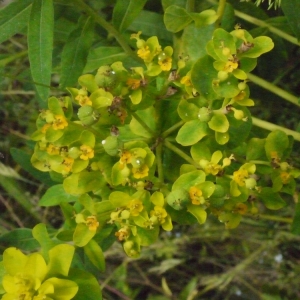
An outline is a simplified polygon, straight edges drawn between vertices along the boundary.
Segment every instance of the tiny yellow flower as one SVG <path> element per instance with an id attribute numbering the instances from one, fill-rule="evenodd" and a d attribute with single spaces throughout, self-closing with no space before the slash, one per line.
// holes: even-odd
<path id="1" fill-rule="evenodd" d="M 135 90 L 139 88 L 141 84 L 141 80 L 139 79 L 132 78 L 128 78 L 126 82 L 126 84 L 130 89 Z"/>
<path id="2" fill-rule="evenodd" d="M 132 168 L 133 177 L 137 179 L 138 179 L 148 176 L 149 168 L 147 165 L 144 165 L 139 168 Z"/>
<path id="3" fill-rule="evenodd" d="M 167 57 L 162 60 L 159 60 L 158 63 L 160 66 L 163 72 L 164 71 L 169 71 L 171 69 L 172 65 L 172 59 L 171 57 Z"/>
<path id="4" fill-rule="evenodd" d="M 41 128 L 41 132 L 43 133 L 47 133 L 46 132 L 51 126 L 51 124 L 46 124 Z"/>
<path id="5" fill-rule="evenodd" d="M 87 95 L 78 94 L 75 98 L 75 100 L 77 100 L 80 106 L 92 106 L 92 101 L 90 99 Z"/>
<path id="6" fill-rule="evenodd" d="M 234 172 L 233 175 L 233 180 L 240 186 L 244 186 L 245 184 L 245 179 L 248 178 L 248 171 L 244 169 L 240 169 L 240 170 Z"/>
<path id="7" fill-rule="evenodd" d="M 203 196 L 202 196 L 203 194 L 201 190 L 194 186 L 192 186 L 189 190 L 189 195 L 191 199 L 192 203 L 192 204 L 197 205 L 204 204 L 205 202 L 205 200 Z"/>
<path id="8" fill-rule="evenodd" d="M 223 70 L 224 70 L 224 71 L 229 73 L 238 68 L 238 64 L 237 62 L 229 61 L 228 62 L 227 61 Z"/>
<path id="9" fill-rule="evenodd" d="M 135 33 L 131 34 L 130 39 L 136 39 L 136 40 L 140 39 L 140 34 L 141 36 L 142 31 L 137 32 L 139 33 Z"/>
<path id="10" fill-rule="evenodd" d="M 124 227 L 122 228 L 118 231 L 115 234 L 115 235 L 118 239 L 120 241 L 126 240 L 129 236 L 130 235 L 130 231 L 128 227 Z"/>
<path id="11" fill-rule="evenodd" d="M 163 224 L 165 221 L 166 216 L 167 218 L 167 213 L 165 209 L 163 207 L 159 206 L 155 206 L 154 208 L 155 209 L 151 211 L 150 214 L 151 217 L 154 216 L 156 217 L 158 222 L 161 224 Z"/>
<path id="12" fill-rule="evenodd" d="M 235 212 L 236 212 L 242 215 L 246 214 L 248 210 L 248 206 L 244 203 L 237 203 L 235 207 Z"/>
<path id="13" fill-rule="evenodd" d="M 220 172 L 222 171 L 222 167 L 220 165 L 212 163 L 208 163 L 206 167 L 204 169 L 205 173 L 208 174 L 216 175 Z"/>
<path id="14" fill-rule="evenodd" d="M 145 61 L 149 59 L 151 54 L 149 47 L 150 46 L 145 45 L 147 46 L 142 47 L 137 51 L 137 55 Z"/>
<path id="15" fill-rule="evenodd" d="M 285 172 L 281 172 L 280 175 L 280 177 L 282 181 L 283 184 L 285 184 L 289 183 L 291 176 L 289 173 L 284 171 Z"/>
<path id="16" fill-rule="evenodd" d="M 59 155 L 60 153 L 60 147 L 55 146 L 52 144 L 50 144 L 47 148 L 47 150 L 46 150 L 48 154 L 53 155 Z"/>
<path id="17" fill-rule="evenodd" d="M 180 83 L 185 85 L 186 86 L 190 86 L 192 85 L 190 76 L 186 75 L 185 77 L 184 75 L 180 81 Z"/>
<path id="18" fill-rule="evenodd" d="M 126 150 L 124 150 L 121 155 L 120 162 L 122 164 L 126 164 L 130 162 L 132 156 L 130 152 Z"/>
<path id="19" fill-rule="evenodd" d="M 88 216 L 86 220 L 86 224 L 89 228 L 90 231 L 96 231 L 99 226 L 99 222 L 98 222 L 96 217 L 94 216 Z"/>
<path id="20" fill-rule="evenodd" d="M 64 128 L 68 126 L 68 124 L 64 116 L 60 115 L 56 115 L 55 114 L 54 119 L 52 126 L 54 130 L 64 129 Z"/>
<path id="21" fill-rule="evenodd" d="M 80 159 L 84 160 L 88 160 L 89 158 L 93 158 L 94 156 L 94 150 L 90 147 L 86 145 L 82 145 L 80 148 L 80 149 L 82 152 L 81 156 L 80 154 Z"/>
<path id="22" fill-rule="evenodd" d="M 128 203 L 127 207 L 130 211 L 130 214 L 133 216 L 138 216 L 139 214 L 143 209 L 144 208 L 143 205 L 142 201 L 138 199 L 134 199 L 132 200 Z"/>
<path id="23" fill-rule="evenodd" d="M 63 162 L 62 165 L 63 163 L 64 171 L 66 172 L 70 172 L 72 168 L 74 161 L 74 159 L 70 157 L 66 157 Z"/>

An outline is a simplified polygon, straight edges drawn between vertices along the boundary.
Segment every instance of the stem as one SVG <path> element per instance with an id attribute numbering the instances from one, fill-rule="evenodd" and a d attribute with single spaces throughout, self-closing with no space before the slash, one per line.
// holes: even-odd
<path id="1" fill-rule="evenodd" d="M 217 12 L 218 18 L 215 24 L 215 25 L 217 29 L 220 25 L 224 12 L 226 4 L 226 0 L 219 0 L 219 2 Z"/>
<path id="2" fill-rule="evenodd" d="M 187 0 L 186 7 L 186 11 L 189 12 L 194 12 L 195 10 L 195 0 Z"/>
<path id="3" fill-rule="evenodd" d="M 272 215 L 270 215 L 260 214 L 259 217 L 261 219 L 269 220 L 279 222 L 287 223 L 291 224 L 293 221 L 293 219 L 291 218 L 286 218 L 278 216 Z"/>
<path id="4" fill-rule="evenodd" d="M 282 89 L 267 81 L 255 75 L 248 73 L 247 75 L 249 79 L 250 80 L 256 84 L 269 91 L 290 102 L 299 107 L 300 107 L 299 98 Z"/>
<path id="5" fill-rule="evenodd" d="M 283 131 L 284 132 L 288 135 L 289 135 L 293 136 L 295 140 L 300 141 L 300 133 L 274 124 L 254 117 L 252 115 L 252 119 L 253 125 L 257 126 L 270 131 L 279 130 Z"/>
<path id="6" fill-rule="evenodd" d="M 181 121 L 177 123 L 172 126 L 161 134 L 161 137 L 164 138 L 171 134 L 173 132 L 178 128 L 182 126 L 185 122 L 183 121 Z"/>
<path id="7" fill-rule="evenodd" d="M 117 30 L 110 24 L 96 13 L 91 7 L 86 4 L 85 4 L 83 0 L 74 0 L 72 1 L 76 4 L 74 5 L 77 6 L 82 10 L 85 12 L 94 19 L 96 23 L 97 23 L 102 27 L 109 33 L 113 35 L 125 52 L 125 53 L 134 58 L 137 59 L 137 58 L 136 54 L 132 51 L 130 47 L 118 30 Z"/>
<path id="8" fill-rule="evenodd" d="M 245 13 L 241 12 L 237 10 L 234 10 L 236 16 L 244 20 L 256 25 L 260 27 L 265 27 L 271 32 L 296 45 L 300 46 L 300 44 L 296 38 L 277 28 L 272 26 L 266 22 L 253 17 Z"/>
<path id="9" fill-rule="evenodd" d="M 167 140 L 164 140 L 164 145 L 179 156 L 181 157 L 189 163 L 191 164 L 197 168 L 199 168 L 199 165 L 189 156 L 181 150 L 172 144 Z"/>
<path id="10" fill-rule="evenodd" d="M 158 146 L 156 148 L 156 156 L 157 168 L 159 181 L 162 183 L 164 182 L 164 175 L 162 161 L 162 142 L 159 142 Z"/>
<path id="11" fill-rule="evenodd" d="M 132 115 L 140 124 L 151 136 L 155 136 L 155 132 L 139 117 L 135 112 L 131 112 Z"/>

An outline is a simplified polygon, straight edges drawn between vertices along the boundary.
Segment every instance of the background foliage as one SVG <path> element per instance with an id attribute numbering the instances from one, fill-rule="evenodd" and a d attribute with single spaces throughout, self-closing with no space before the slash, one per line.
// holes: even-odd
<path id="1" fill-rule="evenodd" d="M 12 245 L 28 251 L 35 249 L 38 245 L 31 237 L 30 229 L 38 222 L 45 222 L 49 229 L 59 227 L 63 220 L 58 209 L 52 208 L 42 208 L 37 205 L 40 198 L 53 183 L 47 174 L 36 171 L 30 163 L 33 144 L 29 137 L 35 129 L 35 121 L 40 109 L 47 106 L 45 99 L 50 95 L 58 96 L 66 95 L 65 86 L 76 86 L 78 77 L 83 73 L 95 71 L 99 66 L 121 60 L 126 65 L 132 63 L 132 49 L 124 44 L 123 39 L 135 46 L 129 35 L 142 30 L 144 36 L 156 35 L 164 46 L 177 42 L 178 34 L 173 35 L 164 28 L 163 12 L 171 3 L 194 9 L 198 12 L 218 5 L 217 1 L 157 1 L 122 1 L 52 1 L 45 1 L 19 0 L 0 11 L 1 47 L 0 61 L 1 89 L 0 170 L 1 232 L 0 243 L 2 250 Z M 124 256 L 119 244 L 115 243 L 105 254 L 107 260 L 106 271 L 102 273 L 90 266 L 90 270 L 99 278 L 105 299 L 147 299 L 152 300 L 177 299 L 299 299 L 299 263 L 298 254 L 300 246 L 300 237 L 291 233 L 291 223 L 294 233 L 299 234 L 299 222 L 300 208 L 298 202 L 298 193 L 293 196 L 286 199 L 290 205 L 279 212 L 262 211 L 257 217 L 246 217 L 237 229 L 225 231 L 222 225 L 211 217 L 205 225 L 185 227 L 178 225 L 172 233 L 163 233 L 159 241 L 149 248 L 143 249 L 141 257 L 135 261 Z M 267 10 L 269 4 L 266 0 L 258 8 L 250 1 L 229 0 L 221 26 L 230 31 L 238 22 L 253 35 L 268 35 L 274 40 L 275 48 L 260 59 L 257 67 L 250 78 L 251 94 L 257 105 L 250 109 L 254 116 L 271 123 L 257 122 L 254 132 L 258 136 L 264 137 L 274 124 L 299 132 L 299 56 L 299 21 L 295 15 L 299 2 L 282 0 L 281 8 Z M 191 56 L 200 57 L 196 44 L 204 42 L 193 35 L 184 37 Z M 292 164 L 299 168 L 298 145 L 296 141 L 292 155 Z M 187 44 L 193 39 L 193 45 Z"/>

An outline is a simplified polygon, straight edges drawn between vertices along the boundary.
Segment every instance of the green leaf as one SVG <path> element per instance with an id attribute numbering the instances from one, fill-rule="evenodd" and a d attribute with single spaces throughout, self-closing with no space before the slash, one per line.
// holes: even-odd
<path id="1" fill-rule="evenodd" d="M 68 278 L 69 279 L 76 282 L 79 288 L 78 292 L 77 293 L 72 299 L 73 300 L 102 300 L 102 294 L 100 286 L 98 282 L 94 276 L 92 274 L 82 270 L 76 269 L 71 269 L 69 273 Z"/>
<path id="2" fill-rule="evenodd" d="M 291 231 L 293 234 L 300 235 L 300 203 L 299 201 L 296 205 L 294 219 L 293 217 L 293 222 L 291 227 Z"/>
<path id="3" fill-rule="evenodd" d="M 69 271 L 72 261 L 75 250 L 74 246 L 67 244 L 61 244 L 56 246 L 49 250 L 49 257 L 48 270 L 47 277 L 56 276 L 59 274 L 63 276 L 68 276 Z"/>
<path id="4" fill-rule="evenodd" d="M 90 50 L 90 51 L 87 58 L 87 62 L 84 68 L 83 73 L 91 72 L 97 69 L 101 66 L 105 65 L 109 65 L 116 61 L 123 61 L 127 56 L 127 55 L 123 50 L 121 47 L 108 47 L 102 46 Z"/>
<path id="5" fill-rule="evenodd" d="M 39 203 L 40 206 L 46 206 L 44 207 L 51 206 L 59 205 L 63 202 L 67 202 L 68 203 L 77 201 L 79 197 L 77 196 L 71 195 L 65 192 L 64 188 L 62 184 L 58 184 L 53 186 L 49 188 L 40 200 Z"/>
<path id="6" fill-rule="evenodd" d="M 90 17 L 86 19 L 81 19 L 77 28 L 73 31 L 71 33 L 63 49 L 62 55 L 61 66 L 61 75 L 60 86 L 63 88 L 77 84 L 76 83 L 78 78 L 82 73 L 87 61 L 88 54 L 92 44 L 94 36 L 94 23 Z"/>
<path id="7" fill-rule="evenodd" d="M 11 3 L 0 10 L 0 43 L 5 41 L 17 33 L 19 33 L 27 25 L 31 7 L 32 0 L 19 0 Z"/>
<path id="8" fill-rule="evenodd" d="M 217 132 L 219 132 L 224 133 L 228 131 L 229 127 L 229 123 L 225 115 L 223 114 L 215 114 L 209 122 L 208 121 L 208 126 L 213 130 Z"/>
<path id="9" fill-rule="evenodd" d="M 249 162 L 249 160 L 254 160 L 261 159 L 265 157 L 265 139 L 253 138 L 248 142 L 247 147 L 246 158 Z"/>
<path id="10" fill-rule="evenodd" d="M 239 224 L 241 220 L 242 216 L 239 214 L 232 213 L 228 212 L 222 212 L 219 216 L 219 221 L 224 223 L 226 229 L 232 229 L 236 228 Z"/>
<path id="11" fill-rule="evenodd" d="M 242 53 L 241 56 L 242 57 L 256 58 L 267 52 L 268 52 L 274 48 L 274 44 L 271 38 L 264 36 L 260 36 L 256 38 L 253 41 L 254 46 L 250 49 L 247 51 Z"/>
<path id="12" fill-rule="evenodd" d="M 189 212 L 194 216 L 195 216 L 198 221 L 199 224 L 201 224 L 205 223 L 207 215 L 206 211 L 200 206 L 192 205 L 188 205 L 187 208 L 188 212 Z"/>
<path id="13" fill-rule="evenodd" d="M 193 19 L 191 17 L 184 8 L 174 5 L 172 5 L 168 7 L 167 8 L 164 15 L 164 22 L 166 27 L 168 31 L 175 33 L 180 31 L 184 29 L 188 24 L 192 22 Z"/>
<path id="14" fill-rule="evenodd" d="M 267 136 L 265 144 L 265 148 L 266 154 L 269 160 L 271 160 L 273 155 L 276 153 L 280 159 L 283 155 L 284 151 L 288 148 L 289 144 L 289 140 L 287 135 L 283 132 L 284 131 L 276 130 L 272 132 Z"/>
<path id="15" fill-rule="evenodd" d="M 299 41 L 300 37 L 300 21 L 299 16 L 300 6 L 300 2 L 297 0 L 282 0 L 281 3 L 281 7 L 284 13 L 293 32 Z"/>
<path id="16" fill-rule="evenodd" d="M 47 100 L 49 93 L 49 87 L 41 86 L 44 85 L 49 86 L 51 81 L 52 61 L 53 38 L 54 24 L 54 12 L 52 0 L 34 0 L 32 5 L 28 27 L 28 52 L 31 72 L 33 80 L 37 83 L 36 86 L 37 91 L 40 97 L 45 101 Z"/>
<path id="17" fill-rule="evenodd" d="M 174 191 L 170 192 L 166 198 L 167 203 L 173 208 L 176 210 L 181 210 L 186 206 L 189 201 L 189 195 L 187 191 L 185 189 L 181 188 L 180 189 L 172 190 Z"/>
<path id="18" fill-rule="evenodd" d="M 38 242 L 34 239 L 32 234 L 32 230 L 27 228 L 18 228 L 10 231 L 0 236 L 0 242 L 2 246 L 6 248 L 9 247 L 15 247 L 21 249 L 25 251 L 31 251 L 35 249 L 39 246 Z"/>
<path id="19" fill-rule="evenodd" d="M 90 230 L 88 226 L 84 223 L 79 223 L 77 225 L 73 235 L 73 241 L 75 245 L 79 247 L 83 247 L 89 243 L 91 239 L 95 236 L 96 232 L 95 230 Z"/>
<path id="20" fill-rule="evenodd" d="M 285 200 L 282 199 L 278 193 L 274 192 L 272 188 L 266 187 L 264 188 L 262 188 L 262 190 L 258 195 L 258 196 L 262 201 L 267 208 L 273 210 L 277 210 L 282 208 L 287 205 L 286 204 Z"/>
<path id="21" fill-rule="evenodd" d="M 198 120 L 192 120 L 185 123 L 180 129 L 177 135 L 176 140 L 178 143 L 184 146 L 187 146 L 195 144 L 208 134 L 208 131 L 207 124 L 197 119 Z"/>
<path id="22" fill-rule="evenodd" d="M 128 28 L 129 26 L 139 14 L 142 10 L 147 0 L 131 0 L 127 1 L 121 0 L 117 0 L 117 2 L 114 7 L 112 20 L 114 27 L 118 29 L 121 33 L 122 32 Z"/>
<path id="23" fill-rule="evenodd" d="M 101 248 L 98 244 L 97 242 L 92 239 L 93 240 L 90 240 L 88 244 L 84 246 L 84 252 L 89 259 L 100 271 L 104 272 L 105 270 L 105 260 L 102 249 Z"/>
<path id="24" fill-rule="evenodd" d="M 218 96 L 226 98 L 232 98 L 238 95 L 240 92 L 238 85 L 239 82 L 237 78 L 230 74 L 228 78 L 226 80 L 216 83 L 218 84 L 213 85 L 213 88 L 214 90 Z"/>
<path id="25" fill-rule="evenodd" d="M 183 188 L 183 189 L 187 190 L 192 186 L 194 186 L 204 182 L 206 177 L 204 172 L 201 170 L 196 170 L 182 175 L 175 181 L 172 187 L 172 191 Z"/>
<path id="26" fill-rule="evenodd" d="M 191 71 L 191 80 L 193 84 L 193 85 L 196 89 L 202 95 L 209 100 L 213 100 L 218 98 L 218 96 L 215 92 L 212 85 L 213 81 L 217 78 L 217 71 L 214 69 L 213 64 L 214 61 L 210 56 L 206 55 L 198 60 L 194 65 Z"/>

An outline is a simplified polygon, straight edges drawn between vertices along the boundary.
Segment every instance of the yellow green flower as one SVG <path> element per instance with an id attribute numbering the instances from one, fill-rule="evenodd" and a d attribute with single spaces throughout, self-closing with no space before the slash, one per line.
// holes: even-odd
<path id="1" fill-rule="evenodd" d="M 87 217 L 85 222 L 87 226 L 88 226 L 90 231 L 96 231 L 99 226 L 99 222 L 98 222 L 96 217 L 94 216 L 89 216 Z"/>
<path id="2" fill-rule="evenodd" d="M 233 61 L 230 61 L 226 62 L 226 63 L 223 70 L 229 73 L 234 72 L 232 71 L 238 68 L 238 63 Z"/>
<path id="3" fill-rule="evenodd" d="M 167 71 L 171 70 L 172 64 L 172 58 L 170 57 L 166 57 L 163 59 L 158 61 L 158 63 L 160 66 L 162 70 L 163 71 Z"/>
<path id="4" fill-rule="evenodd" d="M 140 79 L 132 78 L 128 78 L 126 82 L 126 84 L 130 89 L 135 90 L 139 88 L 141 84 L 141 80 Z"/>
<path id="5" fill-rule="evenodd" d="M 189 190 L 189 194 L 192 204 L 197 205 L 203 204 L 205 203 L 205 199 L 204 199 L 202 191 L 198 188 L 194 186 L 192 186 Z"/>
<path id="6" fill-rule="evenodd" d="M 167 216 L 168 215 L 166 211 L 163 207 L 159 206 L 155 206 L 154 209 L 155 210 L 150 211 L 150 216 L 152 217 L 154 216 L 157 220 L 159 224 L 163 224 L 165 221 L 165 219 Z"/>
<path id="7" fill-rule="evenodd" d="M 144 60 L 144 61 L 149 60 L 150 56 L 151 56 L 151 52 L 150 51 L 149 46 L 145 45 L 145 46 L 141 48 L 137 51 L 137 55 Z"/>
<path id="8" fill-rule="evenodd" d="M 233 180 L 240 186 L 244 186 L 245 184 L 245 179 L 248 178 L 249 175 L 247 170 L 243 169 L 241 169 L 239 170 L 234 172 L 233 175 Z"/>
<path id="9" fill-rule="evenodd" d="M 132 168 L 133 177 L 137 179 L 138 179 L 148 176 L 149 168 L 147 165 L 144 165 L 138 168 Z"/>
<path id="10" fill-rule="evenodd" d="M 48 154 L 53 155 L 59 155 L 60 153 L 60 147 L 56 146 L 52 145 L 54 144 L 49 144 L 46 151 L 47 151 Z"/>
<path id="11" fill-rule="evenodd" d="M 141 211 L 142 211 L 144 207 L 142 201 L 138 199 L 134 199 L 132 200 L 127 204 L 127 208 L 129 209 L 131 215 L 134 216 L 138 216 Z"/>
<path id="12" fill-rule="evenodd" d="M 64 161 L 62 162 L 63 166 L 63 170 L 68 173 L 72 170 L 73 162 L 74 164 L 74 159 L 70 157 L 65 157 Z"/>
<path id="13" fill-rule="evenodd" d="M 184 76 L 181 78 L 180 83 L 186 86 L 192 86 L 191 77 L 189 75 L 185 75 L 187 76 Z"/>
<path id="14" fill-rule="evenodd" d="M 55 115 L 54 118 L 54 120 L 52 124 L 53 129 L 56 130 L 63 129 L 68 126 L 68 124 L 64 116 L 62 115 Z"/>
<path id="15" fill-rule="evenodd" d="M 76 283 L 70 280 L 53 277 L 57 274 L 58 276 L 62 275 L 54 269 L 58 267 L 55 265 L 47 264 L 43 257 L 40 253 L 33 253 L 27 256 L 17 249 L 12 247 L 5 250 L 3 254 L 3 260 L 4 274 L 2 283 L 5 293 L 2 297 L 3 300 L 70 300 L 75 296 L 78 290 L 78 287 Z M 50 257 L 56 256 L 57 263 L 64 265 L 69 269 L 69 264 L 67 261 L 63 261 L 66 255 L 68 255 L 75 252 L 69 250 L 74 247 L 67 245 L 58 245 L 49 251 Z M 54 250 L 53 254 L 50 252 Z M 52 276 L 49 278 L 48 274 Z"/>
<path id="16" fill-rule="evenodd" d="M 129 237 L 130 233 L 130 231 L 129 227 L 126 226 L 122 228 L 115 233 L 115 235 L 118 239 L 119 241 L 123 241 L 125 240 Z"/>
<path id="17" fill-rule="evenodd" d="M 81 156 L 80 154 L 80 159 L 84 160 L 88 160 L 89 158 L 93 158 L 94 156 L 94 151 L 91 147 L 86 145 L 82 145 L 80 148 L 80 149 L 82 152 Z"/>

